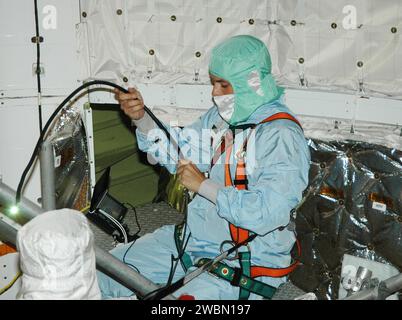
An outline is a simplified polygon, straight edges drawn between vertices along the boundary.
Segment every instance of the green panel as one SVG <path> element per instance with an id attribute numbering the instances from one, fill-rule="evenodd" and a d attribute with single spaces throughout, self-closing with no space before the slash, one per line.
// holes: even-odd
<path id="1" fill-rule="evenodd" d="M 159 175 L 155 167 L 147 163 L 145 154 L 138 150 L 134 130 L 135 128 L 131 127 L 129 119 L 118 109 L 116 111 L 112 110 L 93 110 L 93 118 L 95 157 L 96 178 L 98 179 L 107 166 L 111 166 L 111 176 L 110 191 L 111 195 L 122 202 L 128 202 L 135 206 L 151 202 L 157 193 Z"/>

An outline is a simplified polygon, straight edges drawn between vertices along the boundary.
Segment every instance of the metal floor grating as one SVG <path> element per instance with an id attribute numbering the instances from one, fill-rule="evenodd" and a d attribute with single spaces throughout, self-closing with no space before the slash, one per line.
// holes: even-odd
<path id="1" fill-rule="evenodd" d="M 183 215 L 176 210 L 172 208 L 165 202 L 161 202 L 157 203 L 151 203 L 141 206 L 135 208 L 137 213 L 138 221 L 141 227 L 140 235 L 151 233 L 160 227 L 170 224 L 175 224 L 180 223 L 183 219 Z M 94 224 L 90 223 L 95 239 L 95 243 L 101 248 L 108 251 L 114 248 L 114 238 L 106 233 Z M 123 221 L 129 228 L 131 234 L 138 232 L 138 227 L 135 219 L 135 215 L 132 209 L 129 209 Z"/>

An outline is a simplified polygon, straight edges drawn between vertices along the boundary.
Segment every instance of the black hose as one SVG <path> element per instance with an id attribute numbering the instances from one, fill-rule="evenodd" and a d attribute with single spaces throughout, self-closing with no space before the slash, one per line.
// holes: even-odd
<path id="1" fill-rule="evenodd" d="M 28 163 L 24 170 L 19 182 L 16 193 L 16 207 L 20 201 L 22 190 L 26 177 L 31 168 L 40 149 L 43 140 L 47 132 L 53 121 L 65 105 L 78 93 L 82 90 L 90 86 L 95 85 L 104 85 L 112 87 L 124 92 L 125 93 L 130 93 L 126 89 L 114 83 L 102 80 L 95 80 L 85 83 L 76 89 L 66 98 L 63 101 L 56 109 L 49 118 L 42 130 L 35 146 L 34 150 Z M 152 112 L 148 107 L 144 106 L 145 110 L 157 125 L 166 135 L 168 139 L 174 146 L 178 150 L 178 154 L 182 157 L 180 149 L 176 142 L 172 138 L 169 132 L 163 124 Z"/>

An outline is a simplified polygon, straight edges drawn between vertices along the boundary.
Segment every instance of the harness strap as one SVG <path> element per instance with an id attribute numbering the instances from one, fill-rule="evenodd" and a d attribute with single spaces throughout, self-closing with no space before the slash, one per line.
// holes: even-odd
<path id="1" fill-rule="evenodd" d="M 233 268 L 219 261 L 209 272 L 219 277 L 228 281 L 235 286 L 240 286 L 239 299 L 248 299 L 250 292 L 260 295 L 270 300 L 277 289 L 253 278 L 265 276 L 277 278 L 286 276 L 294 270 L 300 262 L 297 260 L 289 266 L 285 268 L 270 268 L 262 266 L 251 266 L 251 252 L 238 252 L 240 268 Z M 248 181 L 246 171 L 246 164 L 243 157 L 238 157 L 235 176 L 233 184 L 230 171 L 230 158 L 233 147 L 233 134 L 231 129 L 222 138 L 220 144 L 211 160 L 211 169 L 226 151 L 225 164 L 225 186 L 234 186 L 239 190 L 248 190 Z M 229 223 L 230 234 L 233 242 L 237 244 L 243 242 L 249 238 L 250 234 L 249 230 L 241 228 Z M 276 120 L 283 119 L 289 120 L 295 122 L 302 129 L 301 125 L 298 120 L 288 113 L 280 112 L 263 120 L 260 124 Z M 184 241 L 182 224 L 175 227 L 175 242 L 179 252 L 183 241 Z M 180 259 L 185 273 L 193 264 L 191 258 L 187 253 L 183 253 Z M 196 266 L 201 266 L 211 259 L 203 258 L 196 263 Z M 242 152 L 247 149 L 248 136 L 243 143 Z M 301 253 L 300 242 L 296 240 L 299 257 Z M 249 126 L 253 130 L 257 125 Z"/>
<path id="2" fill-rule="evenodd" d="M 246 165 L 243 157 L 239 157 L 237 163 L 235 175 L 235 178 L 232 185 L 230 169 L 230 158 L 233 146 L 233 142 L 231 145 L 226 148 L 225 173 L 225 186 L 235 186 L 239 190 L 248 190 L 248 181 L 246 171 Z M 236 243 L 239 243 L 246 240 L 249 236 L 249 231 L 235 226 L 231 224 L 229 224 L 230 231 L 232 240 Z M 289 114 L 284 112 L 280 112 L 273 115 L 263 120 L 259 124 L 271 122 L 271 121 L 283 119 L 292 121 L 296 123 L 300 128 L 302 128 L 300 123 L 296 118 Z M 248 136 L 243 143 L 242 153 L 246 151 L 248 140 Z M 253 130 L 256 126 L 255 124 L 252 128 Z M 221 146 L 220 150 L 225 149 Z"/>
<path id="3" fill-rule="evenodd" d="M 299 260 L 295 260 L 292 264 L 287 267 L 283 268 L 270 268 L 262 266 L 251 266 L 250 271 L 251 277 L 259 277 L 263 276 L 267 277 L 280 278 L 286 276 L 295 270 L 298 265 L 300 262 Z M 296 239 L 296 243 L 299 257 L 301 256 L 301 248 L 299 240 Z"/>
<path id="4" fill-rule="evenodd" d="M 262 296 L 267 299 L 271 299 L 276 292 L 276 288 L 260 281 L 253 279 L 253 277 L 242 272 L 244 269 L 237 268 L 233 268 L 222 262 L 217 262 L 214 266 L 209 272 L 214 275 L 229 282 L 234 286 L 238 286 L 240 289 L 239 299 L 248 299 L 249 295 L 251 292 Z M 204 264 L 210 261 L 211 259 L 204 258 L 199 260 L 196 264 L 197 267 L 200 267 Z M 245 257 L 245 261 L 249 260 L 249 257 Z"/>
<path id="5" fill-rule="evenodd" d="M 267 277 L 275 277 L 273 278 L 283 277 L 293 272 L 299 263 L 298 259 L 289 266 L 285 268 L 272 268 L 261 266 L 251 266 L 250 258 L 250 252 L 247 259 L 249 259 L 248 263 L 243 262 L 245 257 L 244 252 L 241 256 L 239 253 L 239 262 L 242 268 L 241 269 L 245 276 L 249 275 L 252 278 L 264 276 Z M 246 170 L 246 164 L 243 156 L 237 157 L 237 162 L 234 182 L 232 183 L 230 168 L 230 161 L 233 145 L 233 143 L 226 148 L 225 169 L 225 186 L 233 186 L 238 190 L 248 190 L 248 182 Z M 232 240 L 237 244 L 244 241 L 249 238 L 250 234 L 249 230 L 241 228 L 229 223 L 229 228 Z M 260 124 L 282 119 L 293 121 L 302 129 L 300 122 L 290 114 L 281 112 L 274 115 L 263 120 Z M 247 299 L 250 291 L 249 290 L 247 295 L 247 289 L 244 288 L 240 290 L 239 299 Z M 249 136 L 243 141 L 243 146 L 241 151 L 243 155 L 246 150 Z M 299 257 L 300 255 L 300 243 L 296 240 Z M 251 130 L 255 129 L 254 125 Z"/>
<path id="6" fill-rule="evenodd" d="M 239 258 L 240 267 L 242 267 L 238 269 L 240 275 L 236 278 L 237 283 L 232 284 L 240 286 L 240 282 L 242 281 L 241 276 L 248 277 L 252 276 L 251 275 L 251 253 L 249 252 L 238 252 Z M 246 300 L 248 299 L 250 295 L 250 291 L 245 288 L 240 287 L 239 296 L 239 300 Z"/>

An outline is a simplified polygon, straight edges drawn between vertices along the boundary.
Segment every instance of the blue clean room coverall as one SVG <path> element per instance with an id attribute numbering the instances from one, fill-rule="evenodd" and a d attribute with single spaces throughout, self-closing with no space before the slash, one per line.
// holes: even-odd
<path id="1" fill-rule="evenodd" d="M 255 129 L 255 162 L 253 170 L 249 172 L 248 161 L 246 165 L 248 174 L 248 190 L 237 190 L 234 186 L 224 187 L 224 161 L 212 167 L 209 178 L 221 186 L 217 193 L 216 204 L 198 194 L 194 198 L 189 204 L 187 234 L 191 234 L 186 250 L 194 263 L 201 258 L 213 258 L 220 254 L 220 246 L 222 242 L 231 239 L 228 222 L 259 235 L 249 245 L 251 252 L 251 264 L 276 268 L 287 267 L 291 262 L 290 252 L 295 242 L 295 234 L 286 228 L 281 231 L 277 228 L 288 225 L 291 211 L 301 199 L 303 190 L 307 187 L 310 162 L 310 154 L 303 132 L 297 124 L 288 120 L 278 120 L 259 125 Z M 178 256 L 174 238 L 174 225 L 167 225 L 138 239 L 126 254 L 125 262 L 135 266 L 141 274 L 155 283 L 166 284 L 171 267 L 171 255 Z M 210 169 L 210 163 L 197 164 L 198 159 L 192 159 L 192 149 L 202 148 L 193 154 L 197 156 L 206 151 L 210 152 L 210 141 L 194 141 L 187 133 L 190 129 L 200 132 L 222 122 L 221 118 L 216 107 L 212 107 L 199 119 L 191 125 L 184 128 L 169 128 L 172 135 L 182 149 L 188 151 L 184 156 L 195 163 L 202 173 Z M 173 294 L 178 297 L 182 294 L 191 294 L 197 299 L 239 299 L 239 288 L 206 272 L 196 278 Z M 99 271 L 98 280 L 103 298 L 124 297 L 134 295 L 131 291 Z M 280 98 L 257 109 L 245 123 L 258 123 L 277 112 L 286 112 L 292 114 Z M 166 151 L 159 148 L 155 154 L 155 142 L 137 128 L 136 134 L 139 147 L 144 152 L 151 152 L 156 158 Z M 276 278 L 262 277 L 257 279 L 275 287 L 286 281 L 286 278 Z M 130 244 L 118 246 L 110 252 L 121 261 Z M 180 262 L 174 275 L 174 281 L 185 276 Z M 231 170 L 232 180 L 236 171 L 235 147 L 233 148 Z M 171 173 L 175 172 L 176 164 L 164 164 Z M 238 260 L 224 262 L 238 268 Z M 259 295 L 251 294 L 249 299 L 261 299 Z"/>

